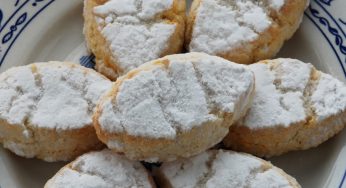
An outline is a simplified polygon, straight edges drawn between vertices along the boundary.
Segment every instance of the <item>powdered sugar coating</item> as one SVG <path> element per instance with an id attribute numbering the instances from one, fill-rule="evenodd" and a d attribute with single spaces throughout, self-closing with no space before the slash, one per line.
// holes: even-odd
<path id="1" fill-rule="evenodd" d="M 294 59 L 286 58 L 278 58 L 280 59 L 275 59 L 275 63 L 270 64 L 273 68 L 274 73 L 277 81 L 280 81 L 280 85 L 279 83 L 278 86 L 281 90 L 292 91 L 298 91 L 303 92 L 305 89 L 310 78 L 313 66 L 311 64 L 307 64 L 298 60 Z"/>
<path id="2" fill-rule="evenodd" d="M 200 178 L 206 176 L 204 175 L 208 174 L 209 169 L 208 168 L 207 163 L 210 159 L 212 153 L 204 152 L 203 153 L 179 163 L 180 162 L 168 163 L 164 163 L 162 167 L 163 172 L 166 177 L 170 180 L 171 184 L 175 187 L 184 187 L 188 188 L 189 187 L 193 187 L 197 185 Z"/>
<path id="3" fill-rule="evenodd" d="M 293 59 L 283 58 L 270 61 L 267 63 L 259 63 L 248 66 L 254 71 L 256 79 L 256 92 L 253 103 L 246 117 L 239 123 L 253 129 L 278 126 L 283 126 L 287 127 L 292 124 L 305 121 L 309 117 L 316 116 L 318 122 L 327 118 L 345 111 L 346 109 L 346 86 L 341 82 L 329 75 L 315 70 L 312 65 Z M 319 74 L 320 78 L 314 81 L 311 77 L 312 71 L 319 72 L 313 74 Z M 309 87 L 309 82 L 311 82 Z"/>
<path id="4" fill-rule="evenodd" d="M 233 152 L 234 151 L 211 150 L 192 158 L 163 164 L 160 169 L 160 170 L 173 187 L 179 188 L 186 187 L 204 187 L 208 188 L 217 187 L 264 187 L 292 187 L 291 182 L 269 163 L 255 157 L 245 154 Z"/>
<path id="5" fill-rule="evenodd" d="M 148 174 L 144 167 L 138 162 L 134 162 L 130 161 L 123 156 L 119 155 L 108 150 L 104 150 L 99 152 L 92 152 L 84 155 L 78 158 L 74 161 L 67 167 L 65 167 L 61 170 L 47 183 L 45 187 L 53 187 L 57 188 L 70 187 L 81 187 L 96 188 L 103 187 L 107 188 L 118 187 L 130 188 L 135 187 L 140 187 L 147 188 L 152 187 L 149 178 Z"/>
<path id="6" fill-rule="evenodd" d="M 126 72 L 148 61 L 160 57 L 167 47 L 167 44 L 170 38 L 175 31 L 177 25 L 166 22 L 160 18 L 155 16 L 169 9 L 173 6 L 173 0 L 108 0 L 105 4 L 94 7 L 94 12 L 101 32 L 110 46 L 112 57 L 116 59 L 119 67 Z"/>
<path id="7" fill-rule="evenodd" d="M 249 66 L 251 70 L 255 73 L 256 81 L 256 91 L 252 106 L 245 118 L 241 123 L 242 124 L 250 128 L 259 128 L 276 126 L 280 125 L 286 127 L 294 123 L 306 120 L 307 114 L 305 113 L 304 102 L 304 90 L 308 83 L 312 69 L 312 66 L 296 60 L 283 59 L 277 61 L 277 66 L 272 68 L 271 64 L 258 63 Z"/>
<path id="8" fill-rule="evenodd" d="M 100 97 L 110 86 L 111 82 L 95 72 L 86 69 L 76 65 L 68 64 L 57 62 L 51 62 L 47 63 L 38 63 L 26 66 L 13 68 L 3 73 L 0 79 L 0 98 L 1 102 L 0 107 L 0 118 L 5 120 L 11 124 L 15 124 L 24 127 L 28 124 L 42 128 L 59 129 L 70 129 L 81 128 L 85 126 L 90 126 L 92 122 L 91 116 L 97 101 Z M 31 135 L 23 132 L 27 136 Z"/>
<path id="9" fill-rule="evenodd" d="M 23 124 L 25 118 L 27 117 L 34 105 L 34 98 L 40 94 L 40 90 L 36 87 L 35 78 L 30 67 L 26 66 L 8 70 L 1 75 L 0 90 L 0 118 L 6 120 L 12 124 Z"/>
<path id="10" fill-rule="evenodd" d="M 295 187 L 291 185 L 288 182 L 287 178 L 285 177 L 281 174 L 276 171 L 278 170 L 270 169 L 264 172 L 257 174 L 255 178 L 251 182 L 249 187 L 257 188 L 258 187 L 265 187 L 280 188 L 285 187 L 283 188 Z"/>
<path id="11" fill-rule="evenodd" d="M 193 54 L 180 55 L 181 59 L 174 56 L 169 56 L 166 58 L 169 62 L 166 66 L 160 65 L 153 66 L 149 69 L 139 71 L 132 78 L 123 80 L 115 99 L 111 98 L 103 101 L 102 110 L 99 121 L 102 130 L 112 133 L 126 133 L 130 135 L 157 138 L 165 138 L 174 139 L 178 132 L 186 132 L 197 126 L 210 122 L 220 120 L 218 116 L 212 113 L 212 111 L 218 111 L 230 113 L 234 113 L 235 109 L 235 104 L 239 102 L 240 97 L 252 90 L 253 84 L 253 75 L 249 69 L 242 65 L 234 64 L 223 59 L 202 54 Z M 155 63 L 155 61 L 143 65 L 143 67 L 149 67 Z M 188 58 L 195 56 L 195 58 Z"/>
<path id="12" fill-rule="evenodd" d="M 214 54 L 222 53 L 240 47 L 245 43 L 253 41 L 259 37 L 258 33 L 264 32 L 272 24 L 272 20 L 268 15 L 268 10 L 263 6 L 264 2 L 259 2 L 239 0 L 232 1 L 224 0 L 202 0 L 198 8 L 192 35 L 192 39 L 189 47 L 190 51 L 199 51 Z M 276 0 L 274 5 L 276 6 L 280 5 L 277 0 Z"/>
<path id="13" fill-rule="evenodd" d="M 275 8 L 273 9 L 278 10 L 284 5 L 285 1 L 286 0 L 269 0 L 270 4 L 270 7 Z"/>
<path id="14" fill-rule="evenodd" d="M 311 102 L 318 121 L 321 121 L 327 118 L 345 111 L 346 109 L 346 88 L 345 84 L 336 79 L 329 75 L 324 73 L 322 73 L 315 91 L 314 92 L 311 97 Z"/>

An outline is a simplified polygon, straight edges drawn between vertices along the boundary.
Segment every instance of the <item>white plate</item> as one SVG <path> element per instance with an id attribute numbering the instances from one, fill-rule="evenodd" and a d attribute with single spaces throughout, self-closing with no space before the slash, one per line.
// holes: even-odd
<path id="1" fill-rule="evenodd" d="M 58 60 L 72 60 L 92 67 L 93 57 L 86 52 L 82 31 L 83 22 L 82 15 L 82 1 L 60 0 L 0 0 L 0 54 L 1 72 L 11 67 L 39 61 Z M 287 42 L 278 56 L 297 58 L 306 62 L 310 62 L 320 69 L 337 77 L 341 80 L 346 81 L 346 4 L 346 0 L 311 0 L 311 5 L 306 11 L 302 26 L 292 39 Z M 317 187 L 346 188 L 346 131 L 343 132 L 320 146 L 311 150 L 293 152 L 270 159 L 274 164 L 282 168 L 297 179 L 303 187 Z M 63 163 L 48 163 L 33 159 L 25 159 L 14 155 L 0 147 L 0 188 L 42 187 L 47 179 L 56 173 Z"/>

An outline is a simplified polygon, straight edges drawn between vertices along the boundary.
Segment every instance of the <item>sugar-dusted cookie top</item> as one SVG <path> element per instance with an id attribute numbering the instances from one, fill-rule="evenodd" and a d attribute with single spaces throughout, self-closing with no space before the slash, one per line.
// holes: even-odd
<path id="1" fill-rule="evenodd" d="M 0 118 L 11 124 L 15 124 L 23 126 L 30 125 L 38 128 L 59 129 L 75 129 L 90 125 L 93 122 L 91 117 L 95 106 L 98 100 L 104 92 L 110 87 L 111 83 L 108 79 L 93 71 L 74 64 L 58 62 L 51 62 L 47 63 L 37 63 L 25 66 L 12 68 L 0 75 Z"/>
<path id="2" fill-rule="evenodd" d="M 253 128 L 258 128 L 270 126 L 288 126 L 306 119 L 308 115 L 306 114 L 304 106 L 304 93 L 309 81 L 312 68 L 311 64 L 306 64 L 297 60 L 290 59 L 283 60 L 277 60 L 277 64 L 271 63 L 266 64 L 262 63 L 259 63 L 248 66 L 256 74 L 256 91 L 253 103 L 243 123 L 247 126 Z"/>
<path id="3" fill-rule="evenodd" d="M 295 59 L 281 58 L 282 59 L 266 60 L 248 66 L 255 74 L 256 91 L 253 102 L 246 116 L 231 127 L 229 133 L 224 139 L 224 144 L 231 149 L 250 153 L 262 157 L 268 157 L 285 153 L 289 151 L 298 150 L 302 150 L 317 146 L 341 131 L 346 126 L 346 85 L 332 76 L 317 70 L 311 64 L 305 63 Z"/>
<path id="4" fill-rule="evenodd" d="M 148 61 L 161 57 L 166 54 L 172 53 L 176 53 L 180 51 L 183 43 L 185 1 L 179 0 L 110 0 L 101 2 L 93 0 L 86 0 L 85 3 L 85 32 L 89 46 L 96 56 L 96 67 L 99 71 L 104 72 L 102 67 L 106 67 L 109 71 L 104 73 L 108 76 L 110 71 L 114 73 L 109 76 L 114 77 L 118 74 L 123 74 L 134 68 Z M 98 35 L 105 40 L 105 44 L 99 39 L 94 35 Z M 90 27 L 91 22 L 97 22 Z M 99 48 L 105 48 L 99 52 Z M 101 47 L 98 45 L 104 45 Z"/>
<path id="5" fill-rule="evenodd" d="M 61 188 L 70 187 L 105 188 L 122 187 L 126 188 L 135 187 L 139 187 L 148 188 L 155 187 L 149 174 L 140 162 L 130 161 L 123 156 L 107 150 L 96 152 L 90 152 L 79 157 L 74 161 L 64 167 L 53 177 L 46 183 L 45 188 Z"/>
<path id="6" fill-rule="evenodd" d="M 339 114 L 346 111 L 346 88 L 345 84 L 328 74 L 321 73 L 319 80 L 318 78 L 318 83 L 311 95 L 311 102 L 317 121 L 319 122 L 331 117 Z"/>
<path id="7" fill-rule="evenodd" d="M 262 128 L 276 126 L 289 126 L 299 122 L 306 121 L 307 118 L 312 116 L 315 117 L 317 122 L 321 121 L 327 118 L 338 114 L 346 110 L 346 87 L 340 81 L 325 73 L 317 72 L 313 66 L 294 59 L 289 59 L 279 59 L 262 63 L 258 63 L 248 66 L 255 73 L 256 79 L 256 92 L 252 106 L 247 115 L 241 123 L 250 128 Z"/>
<path id="8" fill-rule="evenodd" d="M 201 0 L 196 18 L 190 46 L 190 51 L 202 51 L 207 53 L 214 54 L 229 50 L 229 49 L 241 47 L 244 43 L 252 41 L 259 37 L 259 33 L 264 31 L 269 28 L 272 23 L 271 19 L 267 13 L 267 7 L 261 5 L 256 1 L 245 1 L 205 0 Z M 276 7 L 279 8 L 283 5 Z"/>
<path id="9" fill-rule="evenodd" d="M 111 82 L 106 78 L 95 71 L 76 64 L 60 62 L 48 62 L 46 63 L 36 63 L 24 66 L 11 68 L 0 75 L 0 141 L 4 147 L 18 155 L 24 157 L 31 158 L 35 157 L 49 162 L 56 161 L 65 161 L 73 159 L 81 154 L 91 150 L 101 148 L 102 144 L 97 138 L 95 131 L 92 125 L 92 117 L 96 104 L 105 91 L 111 87 Z"/>
<path id="10" fill-rule="evenodd" d="M 183 159 L 172 162 L 164 163 L 162 165 L 156 172 L 159 180 L 159 186 L 164 187 L 168 187 L 183 188 L 187 187 L 191 188 L 204 187 L 209 188 L 218 187 L 222 188 L 231 187 L 244 187 L 255 188 L 262 187 L 275 188 L 279 187 L 296 188 L 300 187 L 296 180 L 288 175 L 280 169 L 275 167 L 271 164 L 261 159 L 247 154 L 221 150 L 210 150 L 194 157 L 187 159 Z"/>
<path id="11" fill-rule="evenodd" d="M 276 54 L 281 47 L 284 41 L 291 37 L 298 27 L 302 18 L 304 9 L 308 0 L 261 0 L 257 1 L 241 0 L 195 0 L 192 5 L 188 21 L 187 38 L 188 42 L 188 50 L 196 52 L 204 52 L 213 55 L 217 55 L 238 63 L 253 63 L 261 59 L 270 58 Z"/>
<path id="12" fill-rule="evenodd" d="M 131 158 L 152 161 L 172 160 L 176 157 L 189 156 L 202 151 L 219 142 L 227 132 L 228 127 L 236 120 L 243 116 L 249 107 L 253 95 L 254 81 L 253 73 L 245 66 L 233 63 L 218 57 L 200 53 L 190 53 L 178 55 L 172 55 L 147 63 L 119 78 L 107 96 L 102 99 L 94 118 L 95 125 L 99 138 L 111 148 L 126 154 Z M 131 147 L 139 147 L 144 144 L 142 148 L 137 150 Z"/>
<path id="13" fill-rule="evenodd" d="M 253 84 L 253 74 L 246 67 L 229 62 L 223 59 L 202 54 L 194 53 L 196 54 L 168 56 L 167 58 L 147 64 L 139 69 L 131 72 L 122 78 L 115 84 L 116 90 L 116 95 L 103 100 L 102 106 L 102 113 L 99 120 L 100 126 L 104 131 L 116 133 L 125 133 L 130 135 L 154 138 L 162 138 L 173 139 L 181 132 L 186 132 L 196 127 L 208 122 L 218 121 L 220 113 L 234 113 L 238 110 L 236 104 L 242 96 L 250 91 Z"/>

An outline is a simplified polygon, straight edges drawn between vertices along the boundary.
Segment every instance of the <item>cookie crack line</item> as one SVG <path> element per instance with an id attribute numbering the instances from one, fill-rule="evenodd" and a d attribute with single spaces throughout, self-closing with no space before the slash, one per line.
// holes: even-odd
<path id="1" fill-rule="evenodd" d="M 6 110 L 6 114 L 9 114 L 11 110 L 14 105 L 15 101 L 17 101 L 20 97 L 22 95 L 19 95 L 20 93 L 17 88 L 15 88 L 11 87 L 9 83 L 6 81 L 5 82 L 10 90 L 11 89 L 12 89 L 16 91 L 16 95 L 15 95 L 12 97 L 11 98 L 9 106 L 10 107 Z"/>
<path id="2" fill-rule="evenodd" d="M 93 115 L 94 110 L 96 106 L 97 105 L 93 104 L 92 100 L 87 98 L 86 96 L 88 91 L 87 86 L 89 83 L 87 79 L 84 83 L 83 81 L 82 94 L 83 98 L 85 99 L 88 105 L 88 115 L 91 116 Z M 88 72 L 85 70 L 84 75 L 86 78 L 86 76 Z"/>
<path id="3" fill-rule="evenodd" d="M 314 123 L 314 122 L 316 118 L 316 113 L 311 102 L 311 97 L 314 92 L 315 91 L 318 84 L 320 76 L 318 71 L 314 68 L 313 67 L 306 87 L 304 90 L 303 96 L 304 98 L 304 107 L 308 117 L 307 118 L 303 125 L 304 126 L 300 126 L 296 133 L 289 141 L 296 140 L 297 136 L 299 140 L 298 141 L 299 147 L 302 147 L 301 142 L 302 142 L 299 138 L 301 132 L 305 130 L 310 124 Z M 318 74 L 318 78 L 317 79 L 318 81 L 314 80 L 314 75 L 317 74 Z"/>
<path id="4" fill-rule="evenodd" d="M 203 178 L 202 176 L 197 183 L 197 186 L 202 186 L 206 185 L 207 182 L 215 175 L 216 171 L 214 170 L 213 169 L 213 165 L 217 157 L 218 153 L 218 152 L 213 151 L 206 162 L 207 170 L 207 172 L 203 174 Z"/>
<path id="5" fill-rule="evenodd" d="M 214 112 L 217 111 L 217 110 L 215 106 L 211 100 L 210 101 L 211 92 L 205 84 L 203 84 L 202 78 L 202 74 L 198 69 L 195 64 L 195 62 L 191 62 L 192 66 L 194 70 L 195 76 L 198 82 L 204 93 L 205 99 L 208 105 L 208 109 L 210 110 L 209 114 L 214 114 L 212 115 L 219 116 Z"/>
<path id="6" fill-rule="evenodd" d="M 91 100 L 86 97 L 88 90 L 87 88 L 88 82 L 87 78 L 88 70 L 83 70 L 83 77 L 82 88 L 79 88 L 66 81 L 69 78 L 66 78 L 63 74 L 61 78 L 72 90 L 76 91 L 80 91 L 79 93 L 84 100 L 85 101 L 87 102 L 88 106 L 88 115 L 91 116 L 93 112 L 93 110 L 95 106 Z M 73 68 L 70 71 L 69 69 L 69 73 L 72 73 L 74 71 L 75 67 L 71 67 Z"/>
<path id="7" fill-rule="evenodd" d="M 178 96 L 179 92 L 179 90 L 177 84 L 175 83 L 175 79 L 172 78 L 174 78 L 173 73 L 173 72 L 168 69 L 170 68 L 166 68 L 170 82 L 170 87 L 174 88 L 174 89 L 176 92 L 177 93 L 173 96 L 174 100 L 179 100 Z M 172 124 L 171 127 L 176 131 L 176 134 L 177 136 L 183 134 L 184 132 L 182 127 L 183 127 L 179 122 L 175 122 L 174 120 L 169 119 L 168 123 L 169 122 L 173 123 Z M 172 125 L 174 125 L 174 124 L 179 126 L 173 126 Z M 164 114 L 166 114 L 165 111 Z M 171 63 L 170 61 L 169 63 Z"/>
<path id="8" fill-rule="evenodd" d="M 251 186 L 251 181 L 255 178 L 257 174 L 264 173 L 269 170 L 273 169 L 273 166 L 264 164 L 261 165 L 261 166 L 254 168 L 250 170 L 250 174 L 246 177 L 245 182 L 246 185 L 244 186 L 250 188 Z"/>
<path id="9" fill-rule="evenodd" d="M 90 172 L 79 170 L 81 169 L 75 168 L 73 166 L 74 164 L 70 165 L 69 164 L 68 169 L 69 169 L 74 171 L 78 173 L 79 174 L 81 174 L 86 175 L 99 177 L 105 181 L 106 183 L 110 184 L 114 183 L 111 181 L 106 177 L 100 174 Z"/>
<path id="10" fill-rule="evenodd" d="M 166 121 L 169 122 L 171 128 L 175 130 L 176 134 L 176 136 L 180 134 L 182 134 L 183 131 L 179 128 L 182 126 L 172 126 L 175 124 L 179 124 L 179 123 L 170 118 L 169 119 L 169 115 L 166 111 L 162 102 L 163 99 L 161 95 L 158 95 L 158 102 L 163 113 L 163 115 Z M 169 78 L 170 84 L 170 90 L 172 90 L 172 85 L 174 89 L 175 90 L 177 91 L 177 87 L 174 83 L 173 78 L 171 71 L 168 70 L 166 66 L 162 67 L 162 68 L 167 74 Z M 162 91 L 162 89 L 160 85 L 155 78 L 155 81 L 160 88 Z"/>
<path id="11" fill-rule="evenodd" d="M 39 96 L 38 96 L 34 98 L 35 106 L 34 110 L 32 111 L 30 111 L 28 120 L 30 120 L 32 116 L 37 110 L 37 105 L 42 98 L 43 97 L 42 93 L 44 93 L 44 90 L 42 80 L 42 75 L 40 75 L 39 71 L 38 73 L 37 66 L 35 64 L 31 64 L 33 65 L 30 65 L 31 70 L 35 80 L 35 85 L 39 88 L 40 92 Z"/>
<path id="12" fill-rule="evenodd" d="M 274 23 L 280 26 L 282 26 L 281 22 L 283 21 L 279 19 L 278 13 L 280 13 L 280 9 L 276 9 L 270 6 L 271 3 L 266 0 L 260 0 L 258 1 L 251 2 L 254 3 L 252 4 L 262 9 L 265 13 L 272 23 L 272 24 Z M 227 8 L 227 6 L 231 7 L 232 9 L 237 11 L 237 15 L 242 15 L 238 13 L 240 8 L 234 0 L 214 0 L 219 4 L 217 5 L 223 6 Z M 254 33 L 255 31 L 258 35 L 259 34 L 263 32 L 257 32 L 255 28 L 254 30 L 254 27 L 250 25 L 246 25 L 249 26 L 253 29 Z M 272 11 L 276 12 L 274 13 L 276 14 L 271 14 Z M 243 2 L 245 1 L 241 1 L 239 2 Z M 240 23 L 242 23 L 241 21 Z"/>
<path id="13" fill-rule="evenodd" d="M 124 116 L 124 112 L 117 107 L 117 101 L 116 103 L 117 96 L 116 94 L 112 100 L 111 98 L 112 109 L 113 113 L 120 112 L 121 115 Z M 122 129 L 122 132 L 128 134 L 125 127 L 124 123 L 123 118 L 120 118 L 120 125 Z"/>
<path id="14" fill-rule="evenodd" d="M 308 82 L 307 86 L 304 91 L 303 96 L 304 94 L 304 108 L 308 111 L 309 119 L 310 120 L 314 120 L 317 115 L 316 111 L 315 110 L 311 101 L 313 93 L 315 92 L 318 84 L 319 84 L 320 78 L 321 76 L 319 71 L 318 71 L 314 68 L 313 67 L 308 81 Z M 317 76 L 316 78 L 314 77 Z"/>

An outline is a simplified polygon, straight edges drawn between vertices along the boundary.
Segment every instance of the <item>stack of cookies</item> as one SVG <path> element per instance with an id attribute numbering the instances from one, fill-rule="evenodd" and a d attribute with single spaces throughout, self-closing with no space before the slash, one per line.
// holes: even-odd
<path id="1" fill-rule="evenodd" d="M 96 71 L 71 63 L 57 62 L 37 63 L 10 69 L 0 75 L 0 141 L 4 147 L 20 156 L 31 158 L 35 157 L 50 162 L 75 160 L 68 164 L 46 183 L 45 188 L 86 187 L 164 187 L 180 188 L 191 187 L 286 187 L 299 188 L 299 184 L 295 179 L 270 163 L 258 157 L 268 157 L 280 155 L 290 151 L 307 149 L 317 146 L 342 130 L 346 123 L 346 85 L 329 75 L 319 71 L 310 64 L 294 59 L 282 58 L 270 60 L 263 60 L 274 57 L 285 41 L 289 39 L 298 28 L 308 1 L 304 0 L 194 0 L 186 17 L 186 0 L 84 0 L 85 35 L 88 47 L 96 58 Z M 146 162 L 146 167 L 140 162 Z"/>

